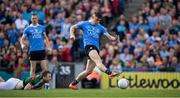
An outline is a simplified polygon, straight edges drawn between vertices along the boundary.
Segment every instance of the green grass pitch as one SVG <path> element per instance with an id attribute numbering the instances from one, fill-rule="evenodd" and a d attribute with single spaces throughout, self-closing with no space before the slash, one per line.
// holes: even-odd
<path id="1" fill-rule="evenodd" d="M 38 97 L 45 98 L 81 98 L 134 98 L 132 97 L 141 98 L 180 98 L 180 90 L 161 90 L 143 89 L 124 89 L 126 90 L 119 89 L 115 88 L 117 89 L 108 89 L 104 90 L 100 89 L 83 89 L 77 90 L 63 89 L 45 90 L 20 90 L 4 91 L 0 91 L 0 98 L 36 98 L 40 98 Z"/>

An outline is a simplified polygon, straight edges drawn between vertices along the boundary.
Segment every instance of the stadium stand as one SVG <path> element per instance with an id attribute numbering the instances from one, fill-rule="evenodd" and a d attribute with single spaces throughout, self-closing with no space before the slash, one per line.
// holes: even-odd
<path id="1" fill-rule="evenodd" d="M 161 71 L 180 72 L 179 54 L 180 34 L 180 2 L 177 0 L 149 0 L 145 3 L 143 5 L 136 14 L 132 16 L 128 19 L 124 16 L 125 4 L 124 2 L 130 2 L 125 0 L 55 0 L 0 0 L 0 72 L 4 72 L 16 77 L 20 77 L 22 72 L 25 73 L 29 70 L 29 64 L 27 51 L 21 51 L 19 40 L 25 27 L 30 24 L 30 17 L 32 12 L 36 13 L 40 16 L 39 22 L 46 26 L 46 32 L 50 41 L 51 46 L 53 49 L 53 51 L 48 53 L 47 57 L 50 62 L 82 62 L 84 57 L 83 43 L 82 38 L 81 31 L 76 32 L 77 39 L 72 45 L 69 39 L 69 30 L 72 25 L 80 21 L 83 21 L 89 18 L 90 14 L 95 11 L 101 12 L 103 16 L 101 23 L 109 28 L 109 32 L 114 32 L 119 36 L 119 40 L 115 42 L 106 41 L 101 45 L 101 49 L 100 54 L 103 59 L 104 64 L 113 70 L 124 71 L 148 71 L 152 72 Z"/>

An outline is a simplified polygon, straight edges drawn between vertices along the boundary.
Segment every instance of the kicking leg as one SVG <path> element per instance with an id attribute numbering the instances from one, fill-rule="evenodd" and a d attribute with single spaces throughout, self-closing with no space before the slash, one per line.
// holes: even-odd
<path id="1" fill-rule="evenodd" d="M 90 74 L 91 74 L 96 65 L 92 60 L 88 59 L 87 63 L 86 70 L 82 72 L 78 75 L 76 79 L 77 81 L 81 81 L 82 79 L 86 77 Z"/>
<path id="2" fill-rule="evenodd" d="M 120 74 L 120 73 L 110 71 L 110 70 L 106 68 L 102 62 L 102 61 L 97 51 L 96 50 L 92 50 L 89 52 L 89 56 L 92 60 L 93 61 L 94 61 L 98 68 L 102 71 L 109 75 L 110 78 L 112 78 Z"/>
<path id="3" fill-rule="evenodd" d="M 96 65 L 92 60 L 88 59 L 87 64 L 85 71 L 81 72 L 76 78 L 69 86 L 71 89 L 77 89 L 77 85 L 79 82 L 80 81 L 84 78 L 88 76 L 90 74 L 91 74 Z"/>
<path id="4" fill-rule="evenodd" d="M 99 55 L 98 56 L 98 52 L 96 50 L 92 50 L 89 52 L 89 56 L 92 60 L 93 61 L 94 61 L 97 66 L 101 71 L 105 72 L 107 69 L 102 62 L 102 61 Z"/>

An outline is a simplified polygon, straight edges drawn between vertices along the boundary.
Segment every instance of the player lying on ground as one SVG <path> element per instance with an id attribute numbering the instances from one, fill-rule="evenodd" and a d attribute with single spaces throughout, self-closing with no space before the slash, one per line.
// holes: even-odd
<path id="1" fill-rule="evenodd" d="M 23 80 L 22 80 L 15 78 L 11 78 L 6 81 L 4 81 L 0 76 L 0 90 L 15 90 L 26 89 L 24 90 L 31 89 L 37 89 L 41 88 L 44 84 L 49 82 L 51 79 L 51 75 L 49 71 L 45 71 L 43 72 L 39 75 L 34 75 L 36 76 L 26 78 Z"/>
<path id="2" fill-rule="evenodd" d="M 69 88 L 74 89 L 74 90 L 78 89 L 77 85 L 79 81 L 80 81 L 84 78 L 88 76 L 92 72 L 96 65 L 102 72 L 104 72 L 109 75 L 110 78 L 114 77 L 120 74 L 121 73 L 113 72 L 105 67 L 99 55 L 99 39 L 100 35 L 106 35 L 110 40 L 114 40 L 118 39 L 112 36 L 108 33 L 106 28 L 100 24 L 99 23 L 101 19 L 101 17 L 100 13 L 93 13 L 90 19 L 91 20 L 80 22 L 79 23 L 72 26 L 70 30 L 70 38 L 73 40 L 75 40 L 75 34 L 74 34 L 76 29 L 81 29 L 83 33 L 83 39 L 85 52 L 88 58 L 86 69 L 86 70 L 80 73 L 77 77 L 69 86 Z"/>

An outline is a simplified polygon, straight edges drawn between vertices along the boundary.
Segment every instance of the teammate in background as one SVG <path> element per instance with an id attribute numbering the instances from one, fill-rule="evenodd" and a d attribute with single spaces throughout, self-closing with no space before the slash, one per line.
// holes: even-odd
<path id="1" fill-rule="evenodd" d="M 32 89 L 36 89 L 41 88 L 44 84 L 49 82 L 51 79 L 51 75 L 49 71 L 45 71 L 40 74 L 42 75 L 38 75 L 31 77 L 29 77 L 23 80 L 22 80 L 15 78 L 11 78 L 6 81 L 4 81 L 0 76 L 0 90 L 17 90 L 26 89 L 24 90 Z"/>
<path id="2" fill-rule="evenodd" d="M 80 22 L 77 24 L 73 25 L 70 29 L 70 38 L 73 40 L 75 40 L 75 34 L 74 34 L 76 29 L 81 29 L 83 32 L 83 39 L 85 51 L 88 58 L 87 65 L 85 71 L 81 72 L 77 77 L 69 86 L 69 88 L 74 89 L 74 90 L 78 89 L 77 85 L 80 81 L 91 73 L 95 67 L 96 66 L 102 71 L 109 75 L 110 78 L 112 78 L 120 74 L 120 73 L 110 71 L 110 70 L 105 67 L 102 63 L 102 61 L 99 55 L 99 39 L 100 35 L 105 35 L 111 40 L 116 40 L 116 37 L 111 36 L 107 31 L 107 29 L 100 24 L 99 23 L 101 19 L 101 15 L 98 13 L 93 13 L 90 19 L 91 20 Z"/>
<path id="3" fill-rule="evenodd" d="M 41 62 L 41 67 L 43 71 L 47 70 L 47 61 L 45 59 L 46 54 L 45 51 L 45 44 L 48 50 L 50 50 L 49 41 L 47 36 L 45 32 L 45 27 L 39 24 L 38 23 L 38 15 L 36 14 L 32 14 L 31 18 L 31 22 L 33 22 L 27 27 L 26 27 L 23 33 L 23 35 L 21 39 L 21 45 L 22 49 L 27 48 L 27 44 L 25 43 L 25 39 L 27 36 L 30 46 L 29 45 L 30 55 L 30 75 L 31 77 L 35 75 L 36 64 L 38 60 L 39 61 Z"/>

